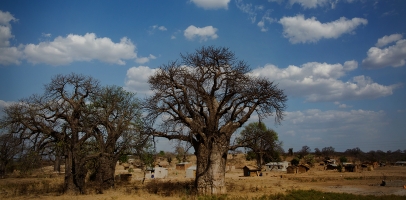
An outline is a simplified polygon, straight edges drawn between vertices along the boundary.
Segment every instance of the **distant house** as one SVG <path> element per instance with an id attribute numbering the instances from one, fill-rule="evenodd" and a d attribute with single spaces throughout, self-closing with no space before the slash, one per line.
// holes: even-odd
<path id="1" fill-rule="evenodd" d="M 358 170 L 358 169 L 357 165 L 353 164 L 345 164 L 344 167 L 345 171 L 348 172 L 357 172 Z"/>
<path id="2" fill-rule="evenodd" d="M 262 171 L 258 168 L 253 166 L 244 166 L 243 168 L 243 172 L 244 176 L 259 176 L 261 172 Z"/>
<path id="3" fill-rule="evenodd" d="M 335 164 L 328 164 L 325 169 L 328 170 L 336 170 L 338 166 Z"/>
<path id="4" fill-rule="evenodd" d="M 293 174 L 297 173 L 297 167 L 295 166 L 288 166 L 286 170 L 288 174 Z"/>
<path id="5" fill-rule="evenodd" d="M 196 178 L 196 166 L 193 166 L 189 167 L 186 171 L 186 178 Z"/>
<path id="6" fill-rule="evenodd" d="M 335 159 L 328 159 L 330 160 L 325 160 L 326 165 L 336 165 L 337 163 Z"/>
<path id="7" fill-rule="evenodd" d="M 287 167 L 289 166 L 289 162 L 285 161 L 281 162 L 270 162 L 264 165 L 267 167 L 265 168 L 267 172 L 268 171 L 286 171 Z"/>
<path id="8" fill-rule="evenodd" d="M 397 161 L 396 163 L 395 161 L 395 166 L 406 166 L 406 161 Z"/>
<path id="9" fill-rule="evenodd" d="M 299 165 L 297 168 L 297 173 L 305 173 L 310 170 L 310 166 L 306 164 L 304 165 Z"/>
<path id="10" fill-rule="evenodd" d="M 145 178 L 167 178 L 168 176 L 168 169 L 166 168 L 161 167 L 157 166 L 154 168 L 148 168 L 146 169 Z"/>
<path id="11" fill-rule="evenodd" d="M 176 169 L 179 170 L 185 170 L 191 166 L 192 166 L 192 163 L 188 162 L 180 162 L 182 163 L 177 163 L 176 165 Z"/>

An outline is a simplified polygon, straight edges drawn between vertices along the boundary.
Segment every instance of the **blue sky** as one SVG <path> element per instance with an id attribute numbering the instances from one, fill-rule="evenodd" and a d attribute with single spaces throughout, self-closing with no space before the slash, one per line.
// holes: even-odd
<path id="1" fill-rule="evenodd" d="M 102 0 L 82 1 L 36 1 L 0 0 L 0 108 L 36 93 L 42 93 L 45 85 L 57 74 L 79 73 L 99 79 L 103 85 L 119 85 L 143 98 L 150 94 L 147 78 L 161 65 L 179 58 L 179 54 L 193 51 L 203 46 L 213 45 L 229 47 L 239 59 L 246 61 L 252 68 L 251 75 L 267 77 L 284 89 L 289 99 L 285 119 L 280 125 L 276 125 L 272 117 L 265 121 L 268 127 L 277 131 L 285 149 L 292 148 L 296 151 L 306 144 L 312 149 L 332 146 L 338 151 L 359 147 L 362 151 L 377 150 L 406 150 L 406 90 L 404 86 L 406 79 L 406 23 L 406 0 L 390 0 L 243 0 L 109 1 Z M 165 140 L 159 139 L 158 150 L 173 150 Z M 258 121 L 253 115 L 250 121 Z"/>

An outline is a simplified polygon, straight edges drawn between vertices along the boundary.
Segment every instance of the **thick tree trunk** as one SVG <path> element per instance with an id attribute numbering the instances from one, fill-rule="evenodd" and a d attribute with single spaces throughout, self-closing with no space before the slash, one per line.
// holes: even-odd
<path id="1" fill-rule="evenodd" d="M 85 164 L 82 160 L 79 154 L 74 152 L 75 151 L 70 151 L 66 154 L 65 159 L 65 175 L 64 188 L 64 192 L 70 194 L 79 194 L 77 193 L 84 194 L 85 192 L 85 180 L 87 172 L 87 170 Z"/>
<path id="2" fill-rule="evenodd" d="M 1 179 L 5 178 L 6 170 L 7 162 L 2 162 L 4 163 L 0 163 L 0 177 Z"/>
<path id="3" fill-rule="evenodd" d="M 263 159 L 263 154 L 264 153 L 261 152 L 257 153 L 257 167 L 260 169 L 262 169 Z"/>
<path id="4" fill-rule="evenodd" d="M 96 170 L 96 179 L 98 187 L 98 193 L 102 193 L 102 191 L 109 188 L 114 187 L 115 184 L 114 177 L 116 163 L 118 159 L 115 158 L 115 156 L 103 156 L 99 158 L 99 164 L 97 169 Z"/>
<path id="5" fill-rule="evenodd" d="M 60 173 L 61 159 L 59 154 L 57 153 L 55 157 L 54 168 L 54 172 L 56 172 Z"/>
<path id="6" fill-rule="evenodd" d="M 225 170 L 227 158 L 228 146 L 228 141 L 219 142 L 209 141 L 205 144 L 201 143 L 197 145 L 199 146 L 195 146 L 195 153 L 197 157 L 197 166 L 195 184 L 198 194 L 208 195 L 219 194 L 226 194 L 225 175 Z"/>
<path id="7" fill-rule="evenodd" d="M 72 171 L 72 162 L 73 158 L 72 156 L 72 152 L 67 152 L 65 156 L 65 173 L 64 188 L 64 192 L 70 194 L 74 194 L 78 193 L 79 190 L 78 189 L 74 183 L 73 179 L 74 179 Z"/>

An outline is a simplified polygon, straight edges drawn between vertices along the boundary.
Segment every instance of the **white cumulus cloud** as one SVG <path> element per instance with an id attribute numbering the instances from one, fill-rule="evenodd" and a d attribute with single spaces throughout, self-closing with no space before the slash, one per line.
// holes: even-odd
<path id="1" fill-rule="evenodd" d="M 401 39 L 402 39 L 403 36 L 400 34 L 392 34 L 392 35 L 381 37 L 383 38 L 378 39 L 377 43 L 375 45 L 378 47 L 383 47 L 393 42 L 395 42 Z"/>
<path id="2" fill-rule="evenodd" d="M 137 57 L 135 61 L 138 63 L 143 64 L 148 62 L 152 59 L 156 59 L 156 56 L 155 56 L 151 54 L 147 57 Z"/>
<path id="3" fill-rule="evenodd" d="M 293 17 L 284 17 L 279 20 L 279 23 L 282 24 L 284 37 L 288 38 L 291 43 L 314 43 L 318 41 L 323 38 L 329 39 L 332 38 L 337 38 L 344 34 L 348 33 L 352 33 L 359 25 L 365 25 L 369 22 L 365 19 L 361 18 L 354 18 L 350 20 L 343 17 L 335 21 L 324 23 L 317 21 L 315 17 L 305 19 L 304 15 L 298 15 Z"/>
<path id="4" fill-rule="evenodd" d="M 343 64 L 331 64 L 314 62 L 306 63 L 299 67 L 291 65 L 286 68 L 282 69 L 270 64 L 260 68 L 255 69 L 250 73 L 255 76 L 262 76 L 279 83 L 280 87 L 284 89 L 288 95 L 303 97 L 308 101 L 335 101 L 357 99 L 368 99 L 381 97 L 391 95 L 394 89 L 398 87 L 398 85 L 394 85 L 386 86 L 373 82 L 371 78 L 364 76 L 356 76 L 345 82 L 340 79 L 348 72 L 357 68 L 358 64 L 356 61 L 348 61 Z"/>
<path id="5" fill-rule="evenodd" d="M 125 83 L 125 89 L 129 91 L 135 92 L 139 95 L 151 95 L 152 91 L 150 90 L 148 82 L 148 78 L 153 75 L 156 71 L 158 69 L 152 69 L 147 66 L 140 66 L 138 67 L 133 67 L 127 70 L 126 78 Z"/>
<path id="6" fill-rule="evenodd" d="M 228 9 L 228 5 L 230 1 L 231 0 L 191 0 L 189 1 L 193 3 L 197 6 L 206 9 Z"/>
<path id="7" fill-rule="evenodd" d="M 192 40 L 197 37 L 200 38 L 200 41 L 206 41 L 209 39 L 214 39 L 218 38 L 218 37 L 217 33 L 216 35 L 217 29 L 212 26 L 208 26 L 201 28 L 197 27 L 193 25 L 191 25 L 186 29 L 184 31 L 184 35 L 187 39 Z"/>
<path id="8" fill-rule="evenodd" d="M 70 34 L 66 37 L 59 36 L 52 41 L 42 42 L 38 44 L 29 44 L 25 46 L 24 51 L 26 59 L 33 64 L 42 63 L 53 65 L 65 65 L 77 61 L 86 61 L 97 60 L 108 63 L 122 65 L 126 64 L 124 60 L 137 58 L 137 54 L 135 52 L 136 47 L 131 41 L 125 37 L 122 38 L 119 43 L 114 43 L 111 39 L 106 37 L 102 38 L 97 38 L 95 33 L 88 33 L 84 35 L 80 35 Z"/>
<path id="9" fill-rule="evenodd" d="M 10 46 L 10 39 L 14 38 L 14 35 L 12 35 L 10 22 L 14 22 L 18 21 L 15 17 L 8 12 L 4 12 L 0 10 L 0 64 L 3 65 L 16 64 L 20 64 L 19 60 L 22 56 L 22 54 L 19 48 Z"/>
<path id="10" fill-rule="evenodd" d="M 362 62 L 363 67 L 372 69 L 388 67 L 392 66 L 393 67 L 400 67 L 406 65 L 406 39 L 402 39 L 402 35 L 398 34 L 393 34 L 393 35 L 381 37 L 376 44 L 376 47 L 372 47 L 368 50 L 367 54 L 367 58 L 365 58 Z M 394 42 L 396 43 L 390 46 L 386 46 Z"/>

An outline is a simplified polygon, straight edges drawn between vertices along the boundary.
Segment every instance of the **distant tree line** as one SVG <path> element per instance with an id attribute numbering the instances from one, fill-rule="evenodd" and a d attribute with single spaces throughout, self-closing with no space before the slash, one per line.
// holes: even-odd
<path id="1" fill-rule="evenodd" d="M 356 147 L 357 148 L 348 149 L 343 152 L 336 152 L 334 147 L 331 146 L 322 148 L 322 150 L 315 148 L 314 151 L 311 151 L 311 148 L 307 146 L 303 146 L 300 150 L 294 153 L 295 159 L 294 163 L 296 163 L 300 160 L 303 160 L 304 163 L 314 162 L 312 158 L 319 160 L 324 160 L 332 158 L 338 158 L 342 162 L 371 162 L 390 163 L 394 163 L 397 161 L 406 161 L 406 149 L 402 151 L 399 149 L 395 151 L 387 151 L 385 152 L 381 150 L 373 150 L 366 152 L 362 151 L 360 148 Z"/>

